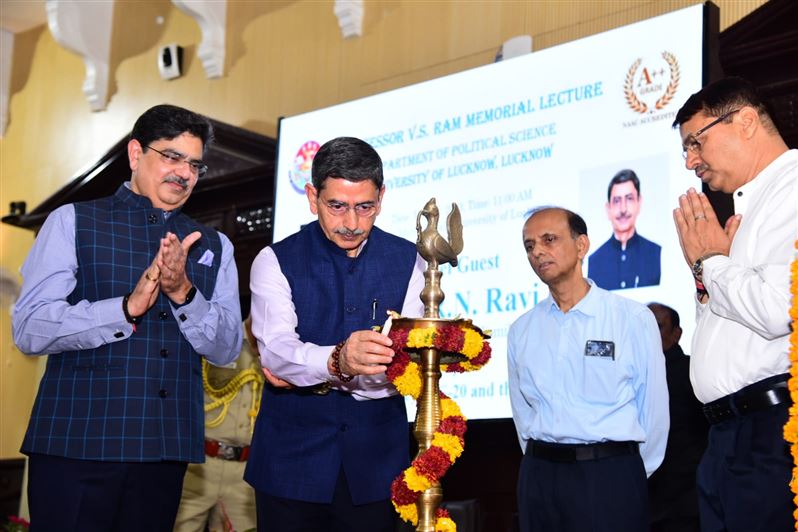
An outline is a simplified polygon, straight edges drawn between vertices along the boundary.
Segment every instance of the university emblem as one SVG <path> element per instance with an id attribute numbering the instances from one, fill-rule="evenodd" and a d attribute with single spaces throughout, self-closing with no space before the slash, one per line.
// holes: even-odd
<path id="1" fill-rule="evenodd" d="M 320 147 L 319 143 L 315 141 L 306 141 L 299 149 L 292 163 L 289 173 L 289 178 L 292 185 L 297 192 L 304 194 L 304 188 L 306 184 L 311 182 L 311 175 L 312 161 Z"/>

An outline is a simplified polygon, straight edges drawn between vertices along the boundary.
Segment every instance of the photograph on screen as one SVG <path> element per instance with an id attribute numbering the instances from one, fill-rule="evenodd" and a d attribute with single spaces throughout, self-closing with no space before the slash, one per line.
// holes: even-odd
<path id="1" fill-rule="evenodd" d="M 580 211 L 588 226 L 591 248 L 587 258 L 587 276 L 599 286 L 607 290 L 630 290 L 636 288 L 662 285 L 662 247 L 666 245 L 678 245 L 670 215 L 672 207 L 667 201 L 668 166 L 668 154 L 664 153 L 643 159 L 625 159 L 613 164 L 584 170 L 580 176 Z"/>

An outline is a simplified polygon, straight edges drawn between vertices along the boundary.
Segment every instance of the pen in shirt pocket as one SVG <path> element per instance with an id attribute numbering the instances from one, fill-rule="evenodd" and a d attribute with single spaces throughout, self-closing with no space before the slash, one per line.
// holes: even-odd
<path id="1" fill-rule="evenodd" d="M 376 319 L 376 315 L 378 300 L 375 298 L 374 297 L 372 304 L 372 320 L 374 320 Z"/>

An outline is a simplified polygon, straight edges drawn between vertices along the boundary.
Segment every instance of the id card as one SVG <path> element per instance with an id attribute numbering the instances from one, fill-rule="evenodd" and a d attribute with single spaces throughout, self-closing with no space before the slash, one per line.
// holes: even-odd
<path id="1" fill-rule="evenodd" d="M 615 356 L 614 349 L 614 342 L 610 341 L 588 340 L 586 343 L 584 355 L 585 356 L 604 358 L 614 360 Z"/>

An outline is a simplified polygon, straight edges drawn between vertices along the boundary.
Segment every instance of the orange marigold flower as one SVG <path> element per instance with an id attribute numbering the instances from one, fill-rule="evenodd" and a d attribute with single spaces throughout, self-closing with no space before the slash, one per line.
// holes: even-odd
<path id="1" fill-rule="evenodd" d="M 794 403 L 798 403 L 798 257 L 791 263 L 791 283 L 792 305 L 790 311 L 790 315 L 792 319 L 792 332 L 790 336 L 790 359 L 792 363 L 790 371 L 791 377 L 788 383 L 790 393 Z M 789 410 L 790 417 L 784 428 L 784 438 L 791 443 L 791 452 L 795 466 L 793 470 L 793 477 L 790 483 L 791 490 L 795 494 L 794 501 L 798 504 L 798 409 L 795 404 Z M 798 508 L 793 513 L 796 523 L 796 529 L 798 532 Z M 798 249 L 798 240 L 796 240 L 794 248 Z"/>

